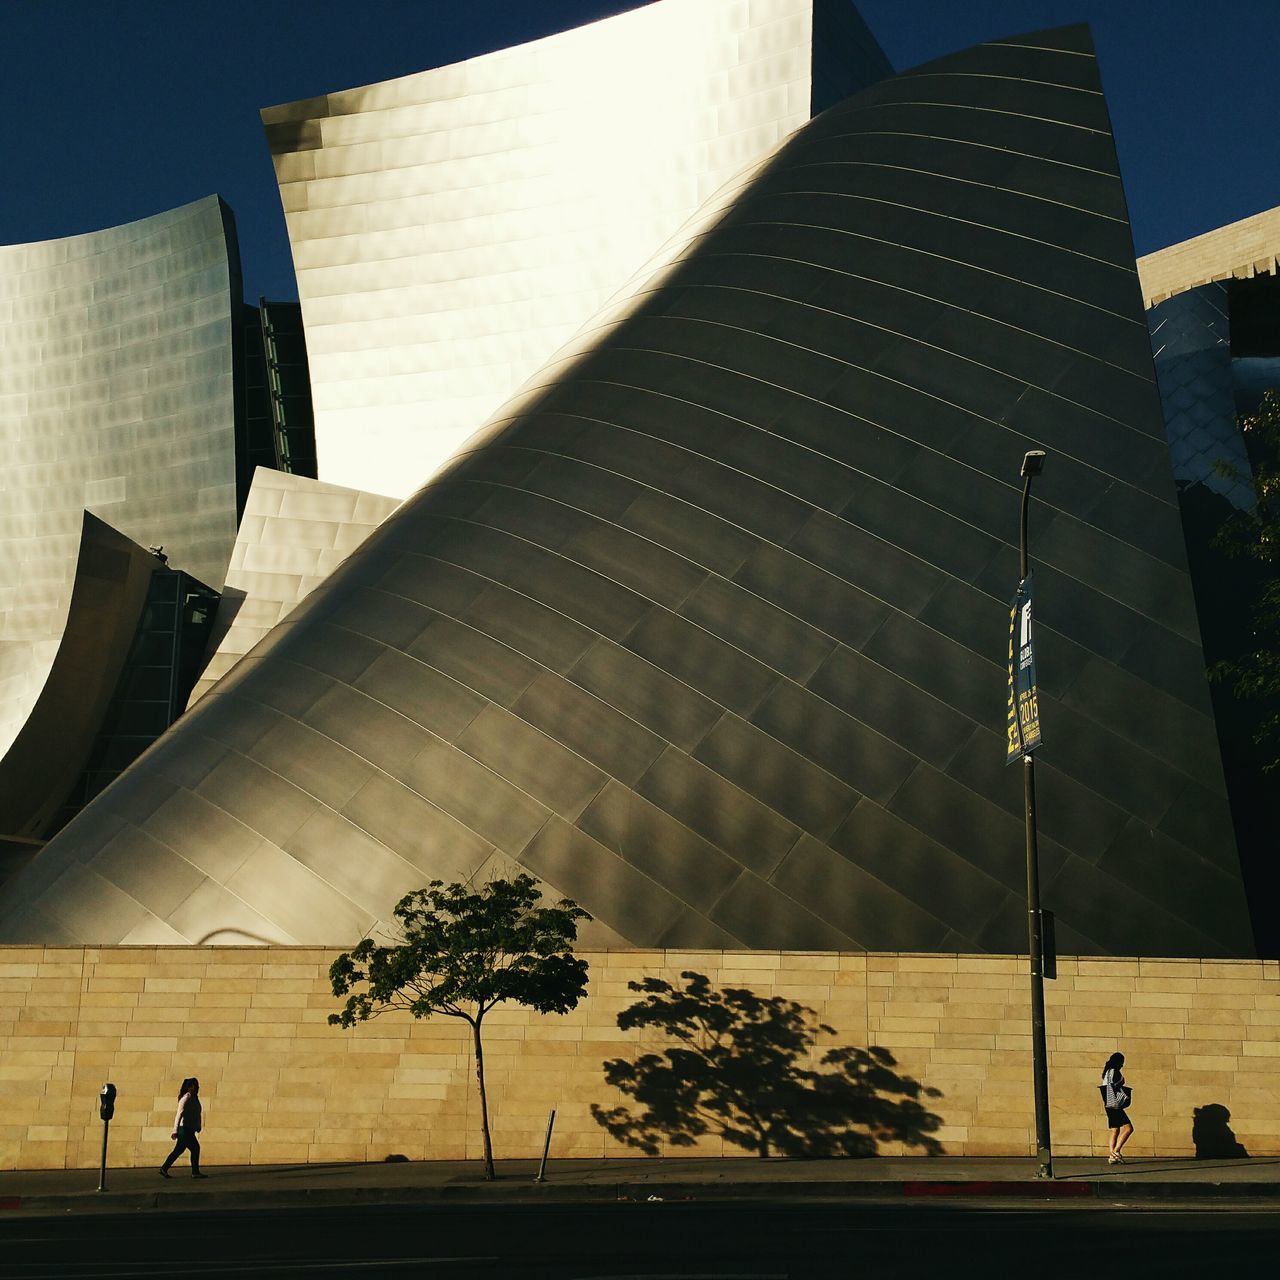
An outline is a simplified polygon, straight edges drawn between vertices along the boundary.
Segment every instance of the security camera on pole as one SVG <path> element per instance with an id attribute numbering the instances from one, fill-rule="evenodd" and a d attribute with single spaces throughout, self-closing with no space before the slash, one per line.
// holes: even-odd
<path id="1" fill-rule="evenodd" d="M 1047 1057 L 1044 1004 L 1044 932 L 1039 896 L 1038 856 L 1033 753 L 1041 742 L 1032 630 L 1032 577 L 1028 569 L 1027 520 L 1031 481 L 1043 471 L 1046 453 L 1036 450 L 1025 453 L 1020 473 L 1024 480 L 1020 516 L 1020 582 L 1011 606 L 1008 655 L 1007 764 L 1022 758 L 1024 783 L 1028 927 L 1031 992 L 1033 1078 L 1038 1178 L 1053 1178 L 1049 1110 Z"/>

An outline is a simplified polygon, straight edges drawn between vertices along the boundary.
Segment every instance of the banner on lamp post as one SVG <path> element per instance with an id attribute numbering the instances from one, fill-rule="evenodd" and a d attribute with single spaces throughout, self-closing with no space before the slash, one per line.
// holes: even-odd
<path id="1" fill-rule="evenodd" d="M 1008 659 L 1007 741 L 1006 763 L 1010 763 L 1031 753 L 1041 744 L 1041 739 L 1032 632 L 1032 597 L 1033 575 L 1029 573 L 1021 582 L 1010 606 Z"/>

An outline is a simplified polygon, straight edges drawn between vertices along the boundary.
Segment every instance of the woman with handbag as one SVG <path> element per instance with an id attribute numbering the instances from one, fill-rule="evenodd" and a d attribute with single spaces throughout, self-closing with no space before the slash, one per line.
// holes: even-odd
<path id="1" fill-rule="evenodd" d="M 1125 1084 L 1122 1071 L 1125 1059 L 1123 1054 L 1116 1052 L 1111 1055 L 1104 1067 L 1100 1089 L 1109 1129 L 1109 1164 L 1124 1163 L 1121 1150 L 1134 1131 L 1126 1110 L 1132 1101 L 1132 1090 Z"/>

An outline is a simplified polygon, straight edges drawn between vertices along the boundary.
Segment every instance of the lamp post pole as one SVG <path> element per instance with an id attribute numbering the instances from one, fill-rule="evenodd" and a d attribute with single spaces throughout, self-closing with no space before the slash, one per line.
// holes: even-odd
<path id="1" fill-rule="evenodd" d="M 1033 753 L 1026 751 L 1023 756 L 1028 928 L 1031 993 L 1033 1080 L 1037 1158 L 1037 1178 L 1053 1178 L 1049 1109 L 1048 1078 L 1043 969 L 1043 937 L 1039 887 L 1037 827 Z M 1020 516 L 1020 581 L 1025 582 L 1028 572 L 1027 518 L 1032 478 L 1041 473 L 1046 455 L 1040 450 L 1025 454 L 1021 472 L 1024 479 Z"/>

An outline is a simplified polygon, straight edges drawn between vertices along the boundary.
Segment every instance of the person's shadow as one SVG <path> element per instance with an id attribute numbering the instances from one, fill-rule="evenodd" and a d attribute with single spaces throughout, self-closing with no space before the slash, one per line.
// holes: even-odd
<path id="1" fill-rule="evenodd" d="M 618 1014 L 618 1027 L 662 1031 L 676 1043 L 660 1053 L 643 1053 L 633 1062 L 619 1057 L 603 1063 L 606 1081 L 635 1101 L 636 1108 L 591 1106 L 593 1116 L 616 1140 L 656 1156 L 663 1141 L 678 1147 L 693 1146 L 702 1136 L 715 1136 L 763 1156 L 873 1156 L 882 1142 L 896 1142 L 939 1156 L 944 1148 L 932 1135 L 943 1119 L 925 1108 L 919 1099 L 941 1097 L 941 1092 L 895 1071 L 896 1061 L 884 1047 L 835 1047 L 818 1056 L 815 1047 L 820 1037 L 836 1034 L 832 1028 L 816 1021 L 815 1010 L 781 996 L 762 997 L 747 988 L 713 988 L 705 974 L 684 971 L 682 986 L 651 977 L 627 985 L 645 997 Z"/>
<path id="2" fill-rule="evenodd" d="M 1230 1112 L 1223 1104 L 1208 1104 L 1193 1110 L 1192 1136 L 1196 1159 L 1233 1159 L 1248 1158 L 1248 1153 L 1229 1126 Z"/>

